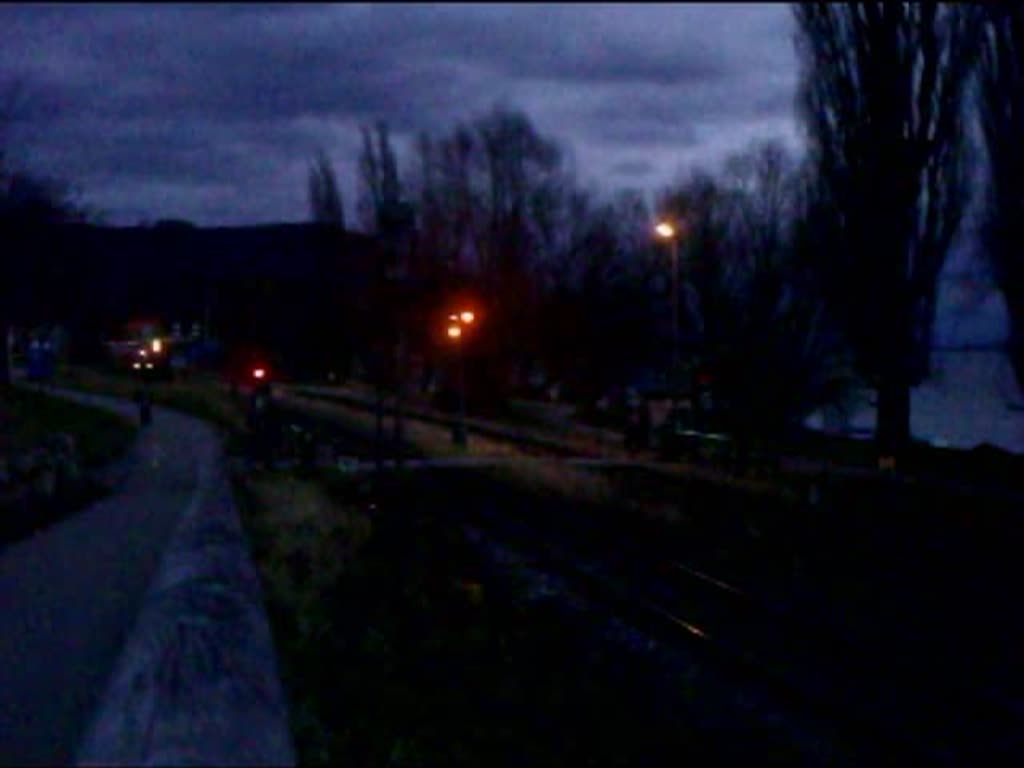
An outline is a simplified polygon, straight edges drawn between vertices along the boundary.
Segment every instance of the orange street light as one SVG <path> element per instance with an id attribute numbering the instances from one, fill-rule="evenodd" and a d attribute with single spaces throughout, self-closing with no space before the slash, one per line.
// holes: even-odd
<path id="1" fill-rule="evenodd" d="M 665 239 L 670 239 L 675 237 L 676 233 L 675 227 L 669 222 L 664 221 L 657 224 L 655 228 L 655 231 L 657 235 Z"/>
<path id="2" fill-rule="evenodd" d="M 682 226 L 677 226 L 667 220 L 662 220 L 653 228 L 658 237 L 669 242 L 671 251 L 670 252 L 671 320 L 672 344 L 671 349 L 670 370 L 674 371 L 678 366 L 679 352 L 679 280 L 678 269 L 680 240 L 682 236 Z"/>
<path id="3" fill-rule="evenodd" d="M 467 310 L 448 315 L 450 323 L 447 328 L 447 336 L 454 342 L 457 360 L 458 380 L 458 392 L 459 402 L 457 419 L 452 428 L 452 440 L 454 445 L 465 446 L 467 441 L 465 422 L 465 382 L 463 350 L 463 344 L 460 340 L 463 334 L 463 325 L 467 326 L 473 323 L 475 317 L 474 312 Z"/>

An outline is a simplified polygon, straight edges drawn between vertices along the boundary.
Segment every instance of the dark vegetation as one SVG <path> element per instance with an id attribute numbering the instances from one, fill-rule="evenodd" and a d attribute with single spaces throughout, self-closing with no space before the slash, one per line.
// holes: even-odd
<path id="1" fill-rule="evenodd" d="M 632 764 L 671 746 L 681 755 L 749 756 L 766 747 L 737 723 L 726 726 L 746 735 L 730 748 L 688 726 L 685 706 L 665 695 L 647 660 L 605 645 L 594 627 L 573 617 L 561 601 L 528 601 L 506 571 L 464 541 L 460 523 L 487 508 L 504 520 L 523 520 L 588 552 L 634 553 L 649 563 L 687 563 L 735 584 L 781 611 L 888 663 L 905 654 L 901 675 L 924 669 L 935 687 L 963 685 L 1000 692 L 1015 689 L 1022 680 L 1012 652 L 1022 633 L 1011 592 L 997 587 L 1019 578 L 1012 554 L 1023 542 L 1007 534 L 1017 502 L 837 476 L 818 480 L 814 494 L 754 490 L 695 476 L 672 479 L 643 469 L 595 470 L 617 490 L 613 504 L 567 503 L 517 491 L 495 476 L 456 470 L 389 475 L 382 486 L 339 474 L 252 476 L 240 481 L 255 554 L 263 574 L 291 698 L 297 738 L 311 760 L 374 762 L 392 749 L 409 750 L 427 763 L 592 759 L 598 764 Z M 598 736 L 599 713 L 615 713 L 616 728 Z M 331 501 L 312 502 L 309 489 L 319 487 Z M 972 715 L 964 709 L 961 720 L 969 730 Z M 538 724 L 547 719 L 558 726 L 549 731 Z M 675 689 L 685 700 L 685 682 Z"/>
<path id="2" fill-rule="evenodd" d="M 498 570 L 467 541 L 456 522 L 463 504 L 474 503 L 464 490 L 487 488 L 448 477 L 426 494 L 421 480 L 392 483 L 382 497 L 355 481 L 335 477 L 327 481 L 333 503 L 331 519 L 303 520 L 299 514 L 268 510 L 242 485 L 247 521 L 262 574 L 292 709 L 292 718 L 303 764 L 490 765 L 654 765 L 665 756 L 794 759 L 786 748 L 748 728 L 740 741 L 689 725 L 679 704 L 689 696 L 684 685 L 667 685 L 650 661 L 599 636 L 590 617 L 569 611 L 558 600 L 528 597 L 526 585 Z M 318 554 L 326 545 L 344 565 L 323 573 Z M 438 488 L 458 485 L 460 492 L 448 500 Z"/>
<path id="3" fill-rule="evenodd" d="M 1024 218 L 1020 215 L 1024 204 L 1024 148 L 1019 140 L 1024 127 L 1024 9 L 1018 4 L 1001 4 L 984 8 L 985 22 L 979 73 L 980 124 L 984 139 L 986 188 L 984 229 L 985 250 L 997 281 L 1006 301 L 1011 323 L 1010 352 L 1020 381 L 1024 381 L 1024 262 L 1019 245 L 1024 235 Z"/>
<path id="4" fill-rule="evenodd" d="M 131 445 L 136 433 L 134 425 L 114 414 L 47 395 L 10 387 L 0 395 L 0 459 L 5 477 L 0 481 L 0 539 L 5 542 L 18 539 L 68 516 L 109 492 L 95 477 L 94 471 L 122 457 Z M 53 473 L 52 487 L 47 489 L 42 477 L 44 473 Z M 60 452 L 62 441 L 74 446 L 69 453 Z"/>
<path id="5" fill-rule="evenodd" d="M 26 449 L 44 440 L 55 432 L 65 432 L 74 437 L 78 456 L 83 467 L 94 468 L 105 464 L 122 453 L 134 436 L 135 431 L 130 422 L 117 415 L 98 408 L 82 405 L 40 392 L 18 388 L 11 388 L 3 393 L 0 400 L 3 416 L 3 449 L 13 451 Z"/>

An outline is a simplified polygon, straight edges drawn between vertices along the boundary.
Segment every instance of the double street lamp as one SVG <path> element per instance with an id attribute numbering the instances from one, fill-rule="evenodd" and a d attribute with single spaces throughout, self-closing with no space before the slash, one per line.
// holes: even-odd
<path id="1" fill-rule="evenodd" d="M 447 337 L 455 346 L 458 371 L 458 409 L 457 418 L 452 431 L 452 443 L 464 447 L 467 443 L 467 437 L 465 421 L 466 417 L 466 403 L 463 340 L 465 330 L 475 322 L 475 313 L 469 310 L 464 310 L 449 315 L 449 323 L 447 327 Z"/>

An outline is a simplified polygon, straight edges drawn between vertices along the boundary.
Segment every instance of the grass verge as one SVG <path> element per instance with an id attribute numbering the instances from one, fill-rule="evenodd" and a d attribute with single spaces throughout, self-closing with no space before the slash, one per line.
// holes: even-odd
<path id="1" fill-rule="evenodd" d="M 225 387 L 215 380 L 203 378 L 186 380 L 152 383 L 151 388 L 153 403 L 180 410 L 215 424 L 231 436 L 240 434 L 245 428 L 245 409 L 242 401 L 233 399 Z M 78 390 L 128 399 L 133 398 L 137 388 L 137 382 L 127 376 L 110 374 L 86 368 L 69 368 L 59 375 L 55 383 Z"/>
<path id="2" fill-rule="evenodd" d="M 23 388 L 10 387 L 0 391 L 0 455 L 5 461 L 2 470 L 7 476 L 0 488 L 0 541 L 6 543 L 19 540 L 82 509 L 110 492 L 91 471 L 100 468 L 122 457 L 133 443 L 137 427 L 115 413 Z M 62 452 L 58 459 L 52 439 L 60 434 L 70 435 L 76 448 L 70 457 Z"/>
<path id="3" fill-rule="evenodd" d="M 128 420 L 108 411 L 22 388 L 11 387 L 0 393 L 0 452 L 14 453 L 32 448 L 57 433 L 67 433 L 74 438 L 81 464 L 87 468 L 101 466 L 124 454 L 134 439 L 136 429 Z"/>

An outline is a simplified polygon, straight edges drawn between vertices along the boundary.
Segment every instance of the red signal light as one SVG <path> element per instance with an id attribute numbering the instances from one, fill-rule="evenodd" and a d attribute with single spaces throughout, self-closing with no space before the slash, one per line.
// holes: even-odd
<path id="1" fill-rule="evenodd" d="M 252 374 L 254 378 L 260 380 L 266 378 L 266 369 L 259 367 L 253 370 Z"/>

